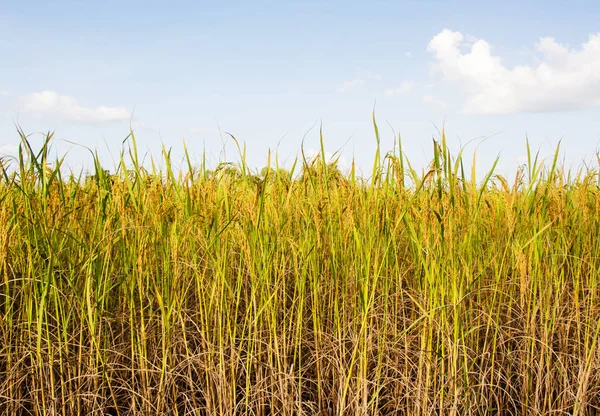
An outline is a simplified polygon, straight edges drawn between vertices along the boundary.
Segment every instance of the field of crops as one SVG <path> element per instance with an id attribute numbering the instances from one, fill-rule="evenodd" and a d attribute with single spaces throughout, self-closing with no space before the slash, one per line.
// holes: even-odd
<path id="1" fill-rule="evenodd" d="M 378 151 L 367 179 L 359 177 L 353 169 L 344 174 L 322 156 L 308 160 L 300 155 L 292 169 L 282 170 L 272 153 L 269 167 L 255 173 L 246 166 L 243 146 L 238 160 L 214 168 L 184 163 L 182 173 L 167 150 L 162 154 L 162 171 L 143 168 L 132 136 L 115 172 L 109 173 L 98 163 L 90 176 L 69 176 L 60 161 L 48 160 L 48 145 L 32 150 L 23 135 L 20 157 L 3 160 L 0 187 L 0 414 L 5 415 L 229 415 L 238 414 L 375 415 L 598 414 L 600 407 L 600 183 L 597 165 L 568 173 L 557 162 L 559 155 L 543 161 L 527 145 L 529 160 L 513 178 L 502 178 L 488 165 L 483 179 L 464 164 L 475 165 L 471 156 L 451 155 L 443 135 L 433 145 L 431 166 L 424 171 L 412 169 L 399 144 L 388 153 Z"/>

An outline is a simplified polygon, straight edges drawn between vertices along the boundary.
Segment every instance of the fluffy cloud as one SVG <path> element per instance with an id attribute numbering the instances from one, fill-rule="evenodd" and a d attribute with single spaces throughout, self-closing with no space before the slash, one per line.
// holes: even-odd
<path id="1" fill-rule="evenodd" d="M 502 62 L 501 57 L 493 55 L 489 44 L 485 40 L 466 37 L 461 33 L 445 29 L 434 37 L 428 44 L 428 51 L 432 53 L 436 61 L 435 68 L 440 71 L 445 80 L 456 83 L 463 87 L 467 96 L 464 111 L 468 113 L 491 114 L 507 114 L 521 112 L 548 112 L 586 108 L 600 105 L 600 33 L 592 35 L 577 49 L 571 49 L 550 37 L 540 38 L 535 47 L 536 55 L 531 65 L 519 65 L 509 69 Z"/>
<path id="2" fill-rule="evenodd" d="M 397 96 L 405 94 L 411 90 L 414 85 L 414 81 L 403 81 L 398 88 L 390 89 L 389 89 L 385 91 L 385 95 L 389 97 Z"/>
<path id="3" fill-rule="evenodd" d="M 17 145 L 9 144 L 0 144 L 0 157 L 11 156 L 17 155 L 18 151 L 18 147 Z"/>
<path id="4" fill-rule="evenodd" d="M 348 92 L 360 85 L 361 85 L 365 84 L 365 80 L 361 78 L 354 78 L 356 79 L 346 81 L 340 86 L 337 88 L 338 92 Z"/>
<path id="5" fill-rule="evenodd" d="M 422 97 L 422 102 L 429 105 L 434 106 L 432 107 L 444 108 L 446 107 L 446 103 L 437 97 L 427 94 Z"/>
<path id="6" fill-rule="evenodd" d="M 62 96 L 55 92 L 51 91 L 43 91 L 21 97 L 19 101 L 22 109 L 26 111 L 37 113 L 44 113 L 70 120 L 85 122 L 103 122 L 125 120 L 129 120 L 131 116 L 131 112 L 123 108 L 102 106 L 94 108 L 85 107 L 78 102 L 75 98 L 68 96 Z"/>

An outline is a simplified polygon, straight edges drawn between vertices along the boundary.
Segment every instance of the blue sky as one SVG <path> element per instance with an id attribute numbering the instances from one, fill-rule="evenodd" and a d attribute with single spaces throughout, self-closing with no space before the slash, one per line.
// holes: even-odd
<path id="1" fill-rule="evenodd" d="M 28 133 L 54 130 L 57 152 L 68 151 L 71 166 L 88 165 L 86 153 L 71 142 L 98 149 L 103 159 L 111 165 L 132 122 L 140 148 L 158 156 L 162 142 L 180 155 L 183 140 L 199 158 L 204 147 L 214 160 L 237 158 L 232 141 L 226 141 L 227 155 L 221 156 L 225 131 L 247 143 L 249 163 L 257 168 L 265 164 L 268 150 L 278 147 L 282 163 L 289 163 L 299 150 L 304 134 L 307 149 L 318 149 L 318 126 L 322 122 L 327 151 L 341 150 L 346 164 L 354 157 L 368 174 L 375 144 L 370 115 L 375 104 L 384 150 L 392 148 L 394 137 L 388 124 L 401 134 L 410 160 L 422 168 L 431 155 L 431 139 L 445 122 L 448 139 L 454 150 L 473 139 L 488 137 L 478 148 L 478 166 L 490 165 L 500 153 L 500 172 L 513 173 L 525 154 L 525 137 L 547 157 L 561 138 L 565 161 L 574 165 L 594 157 L 600 141 L 600 6 L 594 1 L 391 1 L 387 2 L 319 1 L 236 2 L 148 1 L 57 1 L 0 0 L 0 154 L 10 154 L 18 143 L 15 122 Z"/>

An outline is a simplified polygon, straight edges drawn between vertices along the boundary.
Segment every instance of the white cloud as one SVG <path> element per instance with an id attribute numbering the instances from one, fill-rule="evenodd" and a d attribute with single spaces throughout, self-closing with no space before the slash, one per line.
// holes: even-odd
<path id="1" fill-rule="evenodd" d="M 370 72 L 367 74 L 367 78 L 375 80 L 381 80 L 382 78 L 381 74 L 372 72 Z"/>
<path id="2" fill-rule="evenodd" d="M 467 98 L 463 110 L 468 113 L 491 114 L 507 114 L 521 112 L 548 112 L 592 107 L 600 105 L 600 33 L 589 36 L 588 41 L 582 44 L 580 49 L 574 50 L 556 42 L 555 38 L 547 37 L 541 38 L 534 48 L 538 55 L 532 65 L 520 65 L 513 68 L 507 68 L 500 57 L 492 54 L 490 45 L 484 40 L 467 37 L 460 33 L 445 29 L 430 41 L 427 49 L 434 55 L 436 62 L 435 66 L 442 74 L 444 79 L 456 83 L 465 88 Z M 462 51 L 466 46 L 468 50 L 466 53 Z"/>
<path id="3" fill-rule="evenodd" d="M 44 113 L 70 120 L 85 122 L 101 122 L 127 120 L 131 119 L 131 112 L 124 108 L 100 106 L 95 108 L 86 107 L 80 104 L 75 98 L 68 96 L 62 96 L 53 91 L 44 91 L 35 93 L 20 97 L 19 101 L 23 110 L 36 113 Z"/>
<path id="4" fill-rule="evenodd" d="M 6 90 L 4 90 L 0 89 L 0 96 L 8 96 L 11 94 Z"/>
<path id="5" fill-rule="evenodd" d="M 434 106 L 432 107 L 444 108 L 446 107 L 446 103 L 439 98 L 432 95 L 427 94 L 422 97 L 422 102 L 429 105 Z"/>
<path id="6" fill-rule="evenodd" d="M 411 52 L 405 52 L 405 56 L 408 58 L 412 58 L 413 56 Z"/>
<path id="7" fill-rule="evenodd" d="M 391 97 L 397 96 L 405 94 L 411 90 L 414 85 L 414 81 L 403 81 L 398 88 L 390 89 L 386 90 L 385 93 L 386 96 Z"/>
<path id="8" fill-rule="evenodd" d="M 13 156 L 17 155 L 18 151 L 18 145 L 6 144 L 4 145 L 0 145 L 0 157 L 5 156 Z"/>
<path id="9" fill-rule="evenodd" d="M 338 87 L 337 91 L 340 92 L 348 92 L 360 85 L 361 85 L 365 84 L 365 80 L 361 78 L 354 78 L 356 79 L 346 81 L 340 86 Z"/>
<path id="10" fill-rule="evenodd" d="M 157 130 L 148 124 L 144 122 L 137 120 L 133 120 L 130 127 L 135 131 L 143 130 L 156 131 L 158 131 Z"/>

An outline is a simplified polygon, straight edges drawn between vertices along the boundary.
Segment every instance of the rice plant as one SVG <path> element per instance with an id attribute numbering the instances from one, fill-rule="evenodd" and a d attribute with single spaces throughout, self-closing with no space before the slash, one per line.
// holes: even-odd
<path id="1" fill-rule="evenodd" d="M 269 166 L 258 173 L 248 167 L 243 146 L 238 161 L 225 161 L 211 171 L 205 162 L 194 167 L 186 150 L 185 171 L 180 171 L 166 148 L 152 169 L 144 168 L 132 133 L 113 173 L 106 170 L 95 153 L 92 175 L 65 174 L 64 158 L 48 163 L 52 134 L 35 150 L 23 132 L 18 157 L 1 161 L 0 198 L 0 415 L 209 415 L 318 415 L 437 415 L 598 414 L 600 410 L 600 179 L 597 166 L 570 171 L 558 164 L 559 148 L 552 160 L 543 162 L 525 143 L 529 157 L 513 179 L 495 174 L 495 163 L 479 182 L 474 157 L 471 172 L 465 172 L 463 150 L 452 156 L 444 132 L 433 143 L 433 158 L 427 170 L 414 170 L 400 143 L 386 155 L 379 150 L 379 133 L 374 122 L 377 150 L 370 178 L 361 178 L 353 167 L 347 175 L 322 154 L 310 160 L 302 152 L 290 170 L 281 169 L 276 155 L 269 154 Z"/>

